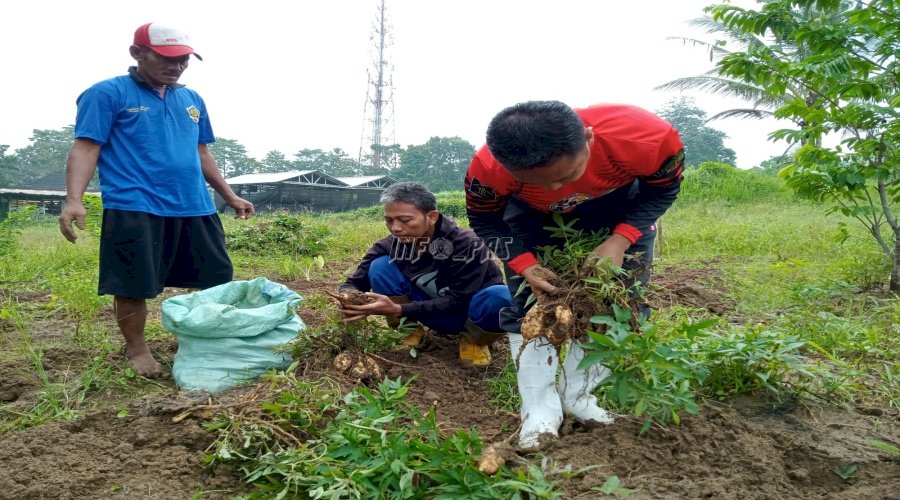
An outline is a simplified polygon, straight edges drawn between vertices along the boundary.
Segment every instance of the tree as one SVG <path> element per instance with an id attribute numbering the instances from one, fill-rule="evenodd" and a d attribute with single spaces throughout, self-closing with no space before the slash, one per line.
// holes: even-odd
<path id="1" fill-rule="evenodd" d="M 679 78 L 658 86 L 661 90 L 699 90 L 718 95 L 737 98 L 750 103 L 752 107 L 734 108 L 715 113 L 709 120 L 732 117 L 761 119 L 774 116 L 774 110 L 793 99 L 807 97 L 811 91 L 798 82 L 785 82 L 784 87 L 768 88 L 759 82 L 732 76 L 722 70 L 723 60 L 735 53 L 769 53 L 772 58 L 784 63 L 801 60 L 808 55 L 805 48 L 786 38 L 779 38 L 770 32 L 754 33 L 724 22 L 720 18 L 708 15 L 689 21 L 690 25 L 703 29 L 709 34 L 726 38 L 708 41 L 682 37 L 673 37 L 687 45 L 707 48 L 710 60 L 715 63 L 713 69 L 702 75 Z M 823 14 L 808 8 L 788 11 L 785 15 L 800 20 L 814 18 Z M 707 12 L 711 11 L 713 7 L 707 7 Z"/>
<path id="2" fill-rule="evenodd" d="M 6 154 L 10 146 L 8 145 L 0 144 L 0 187 L 11 187 L 19 183 L 19 169 L 17 159 L 14 155 L 8 155 Z"/>
<path id="3" fill-rule="evenodd" d="M 277 150 L 272 150 L 267 153 L 265 157 L 260 163 L 260 172 L 267 173 L 273 173 L 289 171 L 294 169 L 293 162 L 287 159 L 284 154 Z"/>
<path id="4" fill-rule="evenodd" d="M 294 168 L 298 170 L 318 170 L 326 174 L 338 177 L 351 176 L 355 176 L 359 175 L 360 169 L 358 162 L 349 157 L 349 155 L 340 148 L 335 148 L 330 151 L 324 151 L 320 149 L 302 149 L 295 154 Z"/>
<path id="5" fill-rule="evenodd" d="M 459 137 L 432 137 L 424 145 L 410 145 L 402 154 L 400 168 L 396 175 L 399 180 L 419 181 L 428 186 L 433 191 L 462 189 L 466 169 L 475 151 L 474 146 Z"/>
<path id="6" fill-rule="evenodd" d="M 24 185 L 41 178 L 51 173 L 65 171 L 68 152 L 72 144 L 74 127 L 70 125 L 58 130 L 42 129 L 34 129 L 29 145 L 16 150 L 15 155 L 16 170 L 12 181 L 14 185 Z"/>
<path id="7" fill-rule="evenodd" d="M 731 149 L 724 146 L 724 139 L 728 138 L 725 133 L 707 126 L 706 112 L 696 106 L 693 99 L 682 97 L 669 102 L 658 114 L 669 122 L 678 130 L 685 145 L 685 153 L 687 164 L 695 166 L 708 161 L 713 161 L 735 165 L 735 152 Z"/>
<path id="8" fill-rule="evenodd" d="M 900 62 L 896 55 L 900 34 L 900 15 L 893 0 L 874 0 L 853 3 L 839 0 L 768 0 L 757 10 L 745 10 L 729 4 L 709 6 L 710 18 L 729 30 L 755 37 L 768 37 L 781 43 L 730 53 L 717 62 L 716 72 L 723 77 L 755 85 L 780 99 L 772 115 L 797 123 L 797 128 L 776 130 L 769 137 L 787 141 L 799 147 L 792 163 L 779 174 L 800 194 L 829 204 L 829 210 L 853 218 L 863 224 L 891 262 L 890 290 L 900 293 L 900 226 L 895 211 L 900 202 L 900 161 L 897 156 L 900 139 L 900 81 Z M 823 147 L 821 138 L 834 132 L 844 137 L 836 147 Z M 785 91 L 790 88 L 804 90 L 796 96 Z"/>
<path id="9" fill-rule="evenodd" d="M 376 148 L 380 153 L 380 168 L 376 169 L 374 168 L 371 154 L 364 156 L 361 160 L 361 171 L 366 175 L 387 175 L 399 168 L 404 149 L 398 144 L 391 144 L 389 145 L 373 146 L 373 152 Z"/>
<path id="10" fill-rule="evenodd" d="M 780 155 L 778 156 L 774 156 L 762 162 L 759 166 L 759 170 L 768 175 L 775 176 L 785 167 L 793 163 L 793 157 L 789 155 Z"/>
<path id="11" fill-rule="evenodd" d="M 259 161 L 247 155 L 246 148 L 236 140 L 223 138 L 216 138 L 216 142 L 210 145 L 210 149 L 217 162 L 219 169 L 226 178 L 232 177 L 245 174 L 258 172 L 260 167 Z"/>

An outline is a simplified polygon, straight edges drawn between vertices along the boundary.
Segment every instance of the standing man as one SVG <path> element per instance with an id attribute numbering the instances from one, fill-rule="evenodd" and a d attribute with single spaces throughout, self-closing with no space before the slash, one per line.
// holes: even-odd
<path id="1" fill-rule="evenodd" d="M 555 381 L 558 361 L 556 349 L 547 342 L 531 341 L 522 348 L 521 321 L 526 309 L 526 294 L 514 295 L 524 278 L 540 301 L 541 295 L 554 289 L 545 276 L 553 274 L 539 264 L 533 250 L 544 245 L 564 246 L 564 242 L 551 239 L 544 227 L 553 225 L 552 214 L 560 214 L 567 223 L 576 218 L 575 229 L 610 232 L 610 236 L 592 252 L 595 259 L 608 259 L 621 267 L 626 253 L 637 255 L 623 264 L 625 268 L 646 269 L 639 278 L 644 285 L 649 281 L 649 267 L 652 262 L 656 220 L 673 204 L 679 192 L 683 168 L 683 145 L 674 127 L 646 110 L 626 105 L 601 105 L 575 110 L 558 101 L 529 101 L 509 107 L 495 116 L 488 127 L 487 145 L 477 152 L 468 168 L 465 184 L 470 225 L 498 254 L 505 263 L 509 286 L 517 306 L 501 312 L 501 325 L 507 333 L 518 371 L 517 383 L 522 400 L 519 448 L 526 450 L 539 449 L 543 438 L 556 438 L 564 413 L 587 424 L 612 423 L 612 416 L 600 407 L 591 393 L 608 374 L 607 368 L 597 365 L 585 370 L 577 369 L 585 351 L 577 344 L 570 345 L 558 387 Z"/>
<path id="2" fill-rule="evenodd" d="M 462 228 L 437 210 L 435 196 L 421 183 L 405 182 L 389 186 L 379 199 L 384 205 L 384 220 L 390 235 L 376 242 L 368 251 L 357 268 L 340 288 L 341 293 L 356 290 L 366 292 L 373 302 L 362 305 L 346 305 L 342 313 L 347 322 L 362 319 L 370 315 L 384 315 L 390 325 L 396 326 L 401 318 L 409 318 L 442 334 L 459 335 L 459 356 L 462 361 L 477 366 L 487 366 L 491 360 L 489 344 L 504 334 L 500 327 L 500 311 L 514 305 L 499 268 L 481 239 L 470 230 Z M 404 344 L 411 347 L 419 345 L 426 330 L 421 326 L 404 340 Z"/>
<path id="3" fill-rule="evenodd" d="M 242 219 L 253 215 L 253 204 L 235 195 L 222 176 L 208 147 L 215 139 L 203 99 L 195 92 L 177 83 L 193 55 L 201 59 L 189 45 L 187 36 L 181 31 L 151 22 L 137 28 L 129 53 L 136 63 L 127 74 L 97 83 L 78 96 L 74 140 L 67 159 L 67 201 L 59 219 L 61 232 L 71 243 L 78 239 L 72 224 L 83 230 L 86 213 L 81 197 L 98 166 L 104 211 L 101 232 L 98 294 L 114 294 L 117 323 L 125 339 L 125 352 L 131 366 L 141 375 L 151 377 L 161 375 L 163 370 L 145 343 L 146 299 L 159 295 L 165 286 L 206 288 L 231 281 L 233 269 L 225 247 L 224 232 L 205 184 L 208 183 Z"/>

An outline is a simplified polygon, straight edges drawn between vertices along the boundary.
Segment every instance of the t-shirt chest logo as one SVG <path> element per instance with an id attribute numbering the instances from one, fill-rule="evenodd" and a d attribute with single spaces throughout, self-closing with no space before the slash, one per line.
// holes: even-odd
<path id="1" fill-rule="evenodd" d="M 482 184 L 477 178 L 473 177 L 469 187 L 468 186 L 468 191 L 474 195 L 480 198 L 487 200 L 492 200 L 496 199 L 496 193 L 492 187 Z"/>
<path id="2" fill-rule="evenodd" d="M 575 193 L 553 203 L 549 207 L 550 210 L 557 213 L 565 213 L 571 211 L 579 204 L 594 198 L 592 196 L 585 193 Z"/>
<path id="3" fill-rule="evenodd" d="M 192 105 L 186 108 L 186 109 L 189 116 L 191 118 L 194 123 L 199 123 L 200 115 L 200 110 L 196 107 Z"/>

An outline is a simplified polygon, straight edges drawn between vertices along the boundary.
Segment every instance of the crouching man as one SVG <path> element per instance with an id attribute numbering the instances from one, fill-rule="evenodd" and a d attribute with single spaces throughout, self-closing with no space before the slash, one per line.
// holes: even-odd
<path id="1" fill-rule="evenodd" d="M 371 315 L 384 315 L 391 326 L 397 326 L 402 318 L 418 322 L 418 328 L 403 341 L 409 347 L 419 346 L 428 327 L 439 334 L 459 336 L 459 353 L 461 361 L 483 367 L 491 362 L 489 344 L 504 335 L 499 324 L 500 309 L 514 306 L 511 296 L 500 271 L 483 242 L 470 230 L 461 228 L 453 221 L 437 211 L 435 197 L 426 187 L 417 183 L 407 182 L 392 185 L 385 190 L 380 199 L 384 206 L 384 219 L 390 235 L 376 242 L 368 251 L 357 268 L 340 288 L 341 293 L 356 290 L 368 293 L 374 302 L 363 305 L 348 305 L 341 310 L 345 322 L 357 321 Z"/>

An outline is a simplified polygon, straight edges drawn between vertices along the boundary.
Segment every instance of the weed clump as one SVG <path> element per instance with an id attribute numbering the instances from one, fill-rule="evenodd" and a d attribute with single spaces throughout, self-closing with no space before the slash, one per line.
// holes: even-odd
<path id="1" fill-rule="evenodd" d="M 543 498 L 558 498 L 554 483 L 546 478 L 542 470 L 533 466 L 515 473 L 500 464 L 493 477 L 481 472 L 475 459 L 482 451 L 483 443 L 475 431 L 446 432 L 437 425 L 434 408 L 425 413 L 406 402 L 410 381 L 384 380 L 371 389 L 362 385 L 343 397 L 336 388 L 297 380 L 290 368 L 287 372 L 269 374 L 247 402 L 239 401 L 220 407 L 205 427 L 218 433 L 218 439 L 207 451 L 206 461 L 211 464 L 228 464 L 241 471 L 245 481 L 258 487 L 252 498 L 384 498 L 388 491 L 391 498 L 521 498 L 540 491 Z"/>
<path id="2" fill-rule="evenodd" d="M 270 217 L 263 217 L 245 222 L 229 231 L 226 235 L 227 246 L 231 250 L 242 250 L 250 252 L 261 252 L 314 256 L 323 254 L 328 248 L 326 240 L 331 233 L 327 225 L 304 222 L 300 216 L 287 213 L 277 213 Z"/>

